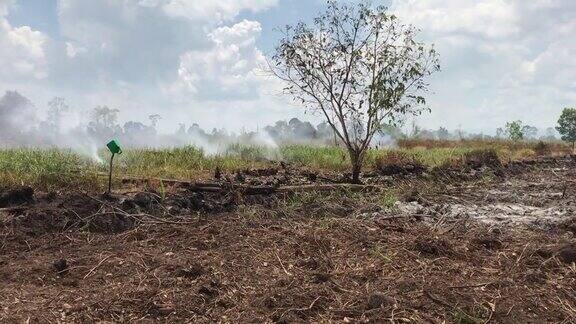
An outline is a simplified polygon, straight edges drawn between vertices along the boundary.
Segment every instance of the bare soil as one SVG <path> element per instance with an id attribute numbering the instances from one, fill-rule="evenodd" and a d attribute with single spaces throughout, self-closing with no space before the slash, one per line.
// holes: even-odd
<path id="1" fill-rule="evenodd" d="M 431 192 L 422 194 L 422 199 L 398 204 L 399 209 L 408 214 L 421 214 L 432 221 L 436 221 L 441 216 L 443 223 L 457 221 L 466 218 L 470 218 L 493 227 L 501 227 L 514 228 L 523 227 L 553 231 L 559 227 L 569 227 L 574 219 L 576 208 L 576 162 L 572 156 L 561 158 L 542 158 L 537 160 L 512 163 L 505 168 L 499 169 L 500 178 L 493 174 L 488 177 L 486 172 L 480 171 L 484 176 L 471 181 L 450 181 L 436 186 Z"/>
<path id="2" fill-rule="evenodd" d="M 576 173 L 571 157 L 510 164 L 506 166 L 477 163 L 454 169 L 405 171 L 367 174 L 366 183 L 395 184 L 403 188 L 403 200 L 390 209 L 375 203 L 381 193 L 372 191 L 353 196 L 317 196 L 317 200 L 287 208 L 287 202 L 299 198 L 291 194 L 245 195 L 236 191 L 199 193 L 185 187 L 172 187 L 164 193 L 127 189 L 112 197 L 90 193 L 38 193 L 27 187 L 1 190 L 0 229 L 0 322 L 101 322 L 380 322 L 531 323 L 576 321 L 576 222 L 573 214 Z M 276 171 L 256 170 L 242 172 L 241 176 L 222 175 L 223 181 L 262 185 L 326 183 L 336 175 L 289 171 L 281 168 Z"/>

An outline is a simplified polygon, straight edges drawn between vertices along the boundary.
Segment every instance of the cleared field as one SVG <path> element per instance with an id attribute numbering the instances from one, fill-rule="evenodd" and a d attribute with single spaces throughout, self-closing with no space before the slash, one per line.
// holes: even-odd
<path id="1" fill-rule="evenodd" d="M 476 150 L 447 156 L 455 158 L 462 153 L 461 161 L 422 171 L 410 157 L 398 151 L 386 152 L 384 161 L 374 160 L 379 172 L 367 172 L 364 181 L 373 185 L 354 192 L 343 186 L 331 191 L 242 192 L 243 185 L 269 182 L 271 178 L 302 186 L 327 185 L 320 176 L 333 176 L 335 171 L 318 172 L 318 178 L 302 176 L 308 169 L 292 165 L 274 172 L 247 172 L 242 182 L 233 184 L 222 178 L 222 190 L 202 191 L 192 185 L 168 186 L 165 191 L 137 187 L 111 196 L 77 190 L 48 193 L 24 186 L 0 191 L 0 322 L 147 322 L 242 323 L 246 322 L 315 323 L 349 322 L 464 323 L 572 323 L 576 320 L 574 286 L 576 279 L 576 220 L 573 215 L 576 173 L 573 156 L 545 157 L 502 164 L 493 150 Z"/>

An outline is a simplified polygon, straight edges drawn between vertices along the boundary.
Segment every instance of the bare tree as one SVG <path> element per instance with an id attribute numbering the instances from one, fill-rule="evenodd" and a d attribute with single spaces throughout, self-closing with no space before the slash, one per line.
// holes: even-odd
<path id="1" fill-rule="evenodd" d="M 48 103 L 48 109 L 47 124 L 52 132 L 59 132 L 61 128 L 62 120 L 65 113 L 69 110 L 69 106 L 66 103 L 64 98 L 59 97 L 55 97 L 50 101 Z"/>
<path id="2" fill-rule="evenodd" d="M 303 23 L 286 27 L 269 65 L 272 72 L 287 84 L 285 91 L 307 108 L 322 114 L 337 136 L 347 148 L 351 160 L 353 181 L 358 183 L 365 154 L 375 133 L 385 124 L 392 125 L 407 113 L 417 114 L 424 110 L 425 98 L 421 95 L 429 89 L 425 78 L 440 68 L 437 52 L 416 39 L 417 29 L 403 24 L 383 6 L 373 7 L 366 2 L 356 5 L 346 5 L 330 0 L 326 11 L 317 17 L 311 25 Z"/>
<path id="3" fill-rule="evenodd" d="M 158 114 L 152 114 L 154 115 L 149 115 L 148 117 L 151 123 L 151 126 L 155 129 L 157 128 L 159 121 L 163 118 Z"/>
<path id="4" fill-rule="evenodd" d="M 121 128 L 117 124 L 119 110 L 117 109 L 110 108 L 106 106 L 97 106 L 90 112 L 91 120 L 88 125 L 87 130 L 88 133 L 99 138 L 99 140 L 106 140 L 110 137 L 115 135 L 116 133 L 121 132 Z"/>

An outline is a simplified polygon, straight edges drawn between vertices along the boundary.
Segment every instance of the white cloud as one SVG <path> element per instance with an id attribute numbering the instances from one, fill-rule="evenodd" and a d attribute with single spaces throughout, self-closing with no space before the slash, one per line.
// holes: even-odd
<path id="1" fill-rule="evenodd" d="M 148 0 L 144 0 L 145 5 L 155 4 L 162 7 L 165 12 L 170 15 L 176 17 L 183 17 L 195 20 L 201 20 L 210 17 L 220 21 L 233 19 L 243 10 L 248 10 L 255 12 L 271 8 L 277 4 L 279 0 L 167 0 L 163 1 L 157 0 L 152 1 Z"/>
<path id="2" fill-rule="evenodd" d="M 433 79 L 434 95 L 429 99 L 434 114 L 422 117 L 420 122 L 438 127 L 447 123 L 453 128 L 459 124 L 480 130 L 492 130 L 507 120 L 518 119 L 543 127 L 554 125 L 562 108 L 574 104 L 573 100 L 576 94 L 576 44 L 570 40 L 576 33 L 576 2 L 572 0 L 540 0 L 534 1 L 512 0 L 485 0 L 473 1 L 451 0 L 394 0 L 391 9 L 405 21 L 414 24 L 422 30 L 422 35 L 428 42 L 434 42 L 441 55 L 443 71 Z"/>
<path id="3" fill-rule="evenodd" d="M 224 26 L 216 29 L 208 35 L 216 44 L 221 45 L 238 44 L 245 47 L 254 46 L 256 39 L 260 36 L 262 29 L 260 23 L 255 21 L 249 21 L 245 20 L 230 27 Z"/>
<path id="4" fill-rule="evenodd" d="M 195 99 L 204 100 L 214 100 L 257 99 L 261 93 L 270 83 L 269 77 L 264 76 L 262 68 L 267 64 L 264 56 L 255 44 L 256 38 L 260 36 L 261 26 L 259 22 L 245 20 L 232 26 L 217 28 L 208 35 L 213 43 L 213 48 L 206 51 L 190 51 L 183 54 L 180 58 L 180 65 L 178 71 L 178 80 L 170 87 L 173 94 L 188 95 Z"/>
<path id="5" fill-rule="evenodd" d="M 429 0 L 425 1 L 417 0 L 404 0 L 400 1 L 394 1 L 393 7 L 398 15 L 403 17 L 406 22 L 413 22 L 426 27 L 431 32 L 441 34 L 470 34 L 477 37 L 496 38 L 502 38 L 516 34 L 519 32 L 516 24 L 519 18 L 515 6 L 514 2 L 505 0 L 487 0 L 473 1 L 451 0 L 446 1 L 442 0 Z"/>
<path id="6" fill-rule="evenodd" d="M 171 116 L 178 116 L 178 120 L 220 123 L 229 127 L 233 124 L 250 126 L 253 119 L 267 120 L 300 113 L 277 99 L 278 82 L 264 75 L 260 68 L 266 64 L 262 50 L 257 46 L 259 38 L 278 37 L 255 21 L 237 21 L 244 12 L 261 12 L 280 4 L 280 10 L 271 10 L 269 20 L 279 25 L 294 22 L 282 15 L 285 9 L 301 12 L 316 6 L 319 1 L 228 0 L 58 0 L 58 36 L 52 38 L 28 26 L 13 26 L 7 18 L 8 8 L 26 0 L 0 0 L 0 85 L 5 89 L 17 89 L 41 104 L 51 95 L 64 96 L 85 109 L 98 104 L 108 104 L 122 109 L 129 118 L 137 111 L 164 112 L 167 125 Z M 391 9 L 404 20 L 421 28 L 424 40 L 435 43 L 441 55 L 442 69 L 431 81 L 434 92 L 428 99 L 434 114 L 423 116 L 421 124 L 426 127 L 448 126 L 491 130 L 511 119 L 520 119 L 538 126 L 552 126 L 563 106 L 576 105 L 576 43 L 572 40 L 576 32 L 576 0 L 392 0 Z M 41 99 L 33 98 L 37 93 L 44 93 Z"/>
<path id="7" fill-rule="evenodd" d="M 0 0 L 0 17 L 4 17 L 8 13 L 8 9 L 9 5 L 13 2 L 10 0 Z"/>
<path id="8" fill-rule="evenodd" d="M 75 58 L 77 55 L 82 54 L 87 52 L 87 49 L 83 47 L 75 45 L 71 42 L 65 42 L 66 48 L 66 53 L 69 58 Z"/>
<path id="9" fill-rule="evenodd" d="M 30 77 L 37 79 L 45 78 L 47 74 L 45 48 L 48 41 L 48 37 L 40 31 L 36 31 L 27 26 L 13 27 L 6 18 L 10 6 L 13 1 L 1 0 L 0 5 L 0 66 L 3 66 L 0 70 L 0 77 L 6 80 L 10 79 Z"/>
<path id="10" fill-rule="evenodd" d="M 78 84 L 83 84 L 81 99 L 87 107 L 98 104 L 106 104 L 121 108 L 130 118 L 136 110 L 141 114 L 158 112 L 164 116 L 165 124 L 200 121 L 207 123 L 214 120 L 214 111 L 209 112 L 209 108 L 220 111 L 233 109 L 234 115 L 229 112 L 226 126 L 236 123 L 235 129 L 242 127 L 245 120 L 241 116 L 254 115 L 258 107 L 269 107 L 266 116 L 260 119 L 276 118 L 282 107 L 286 113 L 286 104 L 279 104 L 275 93 L 279 93 L 277 82 L 264 75 L 260 68 L 266 64 L 264 56 L 255 43 L 261 35 L 262 28 L 259 22 L 246 20 L 234 23 L 235 16 L 245 10 L 256 12 L 274 5 L 278 0 L 179 1 L 173 0 L 134 0 L 112 1 L 59 0 L 58 17 L 61 31 L 64 41 L 61 45 L 60 56 L 54 63 L 56 72 L 52 83 L 64 90 L 78 89 Z M 220 120 L 207 124 L 213 127 L 224 121 Z M 172 11 L 176 5 L 181 6 L 178 14 Z M 185 118 L 191 110 L 196 112 L 193 116 Z"/>
<path id="11" fill-rule="evenodd" d="M 58 15 L 61 33 L 65 40 L 61 47 L 62 57 L 58 63 L 61 72 L 55 82 L 65 82 L 76 84 L 83 78 L 90 76 L 97 79 L 91 86 L 105 86 L 119 81 L 153 87 L 163 84 L 177 76 L 202 51 L 211 50 L 218 37 L 242 37 L 242 35 L 224 35 L 229 31 L 217 29 L 219 22 L 234 19 L 242 10 L 257 11 L 264 10 L 276 4 L 277 0 L 127 0 L 120 1 L 58 0 Z M 221 45 L 220 56 L 227 50 L 230 60 L 247 55 L 251 55 L 243 44 Z M 233 32 L 251 34 L 253 38 L 259 36 L 260 28 L 255 32 L 250 25 L 238 24 L 236 28 L 246 27 L 250 30 L 237 30 Z M 214 29 L 222 35 L 209 35 L 209 31 Z M 254 42 L 254 39 L 245 39 L 246 42 Z M 247 62 L 237 64 L 236 69 Z"/>

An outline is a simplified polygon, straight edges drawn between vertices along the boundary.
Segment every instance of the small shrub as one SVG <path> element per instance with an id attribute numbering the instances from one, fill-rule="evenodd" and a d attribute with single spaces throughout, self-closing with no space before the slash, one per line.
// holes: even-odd
<path id="1" fill-rule="evenodd" d="M 384 154 L 376 159 L 376 166 L 378 167 L 388 165 L 403 165 L 411 163 L 414 161 L 414 158 L 410 156 L 406 153 L 401 151 L 389 151 Z"/>
<path id="2" fill-rule="evenodd" d="M 465 153 L 462 158 L 463 163 L 471 168 L 475 169 L 480 168 L 485 166 L 494 168 L 498 168 L 502 166 L 502 163 L 500 159 L 496 150 L 492 149 L 478 149 Z"/>
<path id="3" fill-rule="evenodd" d="M 534 150 L 530 149 L 522 149 L 517 151 L 516 151 L 513 156 L 513 159 L 516 160 L 525 160 L 533 157 L 537 154 L 536 153 Z"/>
<path id="4" fill-rule="evenodd" d="M 406 174 L 415 173 L 419 174 L 426 170 L 426 167 L 412 156 L 409 155 L 404 152 L 400 151 L 390 151 L 385 154 L 374 159 L 375 167 L 381 174 L 385 175 Z"/>
<path id="5" fill-rule="evenodd" d="M 541 156 L 550 155 L 552 151 L 550 144 L 546 143 L 542 141 L 540 141 L 535 145 L 534 150 L 536 154 L 536 155 Z"/>

